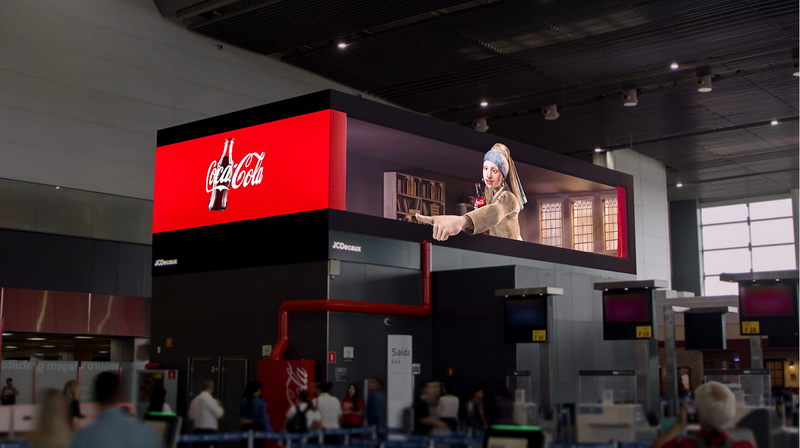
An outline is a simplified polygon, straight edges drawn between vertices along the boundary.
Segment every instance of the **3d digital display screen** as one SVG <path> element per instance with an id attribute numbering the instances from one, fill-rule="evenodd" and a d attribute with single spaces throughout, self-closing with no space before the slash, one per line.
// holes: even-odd
<path id="1" fill-rule="evenodd" d="M 651 321 L 649 304 L 650 300 L 650 294 L 646 292 L 639 292 L 635 291 L 630 293 L 608 294 L 604 294 L 603 300 L 604 318 L 604 323 L 646 323 Z"/>
<path id="2" fill-rule="evenodd" d="M 329 208 L 344 209 L 345 194 L 346 116 L 341 112 L 325 110 L 157 147 L 156 154 L 153 232 L 157 233 Z"/>
<path id="3" fill-rule="evenodd" d="M 740 288 L 740 313 L 743 318 L 752 317 L 783 316 L 791 316 L 795 314 L 795 305 L 796 297 L 793 286 L 789 284 L 776 282 L 775 284 L 764 284 L 742 285 Z"/>

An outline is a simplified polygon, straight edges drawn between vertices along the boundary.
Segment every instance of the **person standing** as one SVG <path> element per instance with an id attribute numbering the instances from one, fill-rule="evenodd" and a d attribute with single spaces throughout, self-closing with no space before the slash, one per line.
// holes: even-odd
<path id="1" fill-rule="evenodd" d="M 459 398 L 455 394 L 455 386 L 451 383 L 447 382 L 443 384 L 442 390 L 443 395 L 440 399 L 437 407 L 439 418 L 445 422 L 452 431 L 458 428 L 458 413 L 460 405 Z"/>
<path id="2" fill-rule="evenodd" d="M 272 429 L 270 420 L 267 414 L 267 407 L 261 396 L 261 383 L 258 381 L 252 381 L 247 386 L 241 401 L 239 413 L 240 417 L 241 431 L 247 431 L 251 430 L 258 431 L 271 431 Z M 245 439 L 242 443 L 243 448 L 247 446 L 247 442 Z"/>
<path id="3" fill-rule="evenodd" d="M 173 413 L 172 409 L 166 401 L 167 392 L 165 388 L 161 386 L 157 386 L 152 389 L 150 396 L 150 402 L 148 406 L 147 412 L 149 413 L 153 412 L 158 413 L 165 413 L 169 414 Z"/>
<path id="4" fill-rule="evenodd" d="M 72 439 L 72 432 L 67 423 L 65 417 L 67 413 L 67 403 L 63 398 L 62 393 L 55 389 L 43 389 L 43 397 L 40 410 L 38 417 L 37 428 L 33 431 L 27 434 L 28 444 L 29 448 L 65 448 L 69 447 Z"/>
<path id="5" fill-rule="evenodd" d="M 357 386 L 352 382 L 348 387 L 347 392 L 347 396 L 342 399 L 342 426 L 346 428 L 360 427 L 362 423 L 363 407 L 363 402 L 359 396 Z"/>
<path id="6" fill-rule="evenodd" d="M 441 384 L 437 381 L 430 380 L 423 383 L 420 390 L 420 400 L 415 404 L 413 409 L 414 415 L 414 424 L 413 433 L 419 435 L 430 435 L 434 429 L 444 429 L 448 428 L 447 423 L 441 420 L 438 415 L 438 404 L 441 391 Z"/>
<path id="7" fill-rule="evenodd" d="M 368 399 L 367 406 L 367 424 L 370 426 L 374 426 L 380 429 L 386 428 L 386 422 L 387 400 L 385 392 L 382 389 L 381 381 L 376 378 L 367 378 L 368 390 L 367 395 Z"/>
<path id="8" fill-rule="evenodd" d="M 316 386 L 317 398 L 313 399 L 316 408 L 322 416 L 323 428 L 328 429 L 336 429 L 340 428 L 340 424 L 339 420 L 342 414 L 342 409 L 340 401 L 336 397 L 332 396 L 328 393 L 333 386 L 331 382 L 326 383 L 320 383 Z M 339 436 L 331 436 L 325 435 L 325 444 L 338 444 L 340 440 Z"/>
<path id="9" fill-rule="evenodd" d="M 83 417 L 80 411 L 80 383 L 76 380 L 70 380 L 65 383 L 63 390 L 63 396 L 67 398 L 68 404 L 68 416 L 67 420 L 70 427 L 73 431 L 80 429 L 80 419 Z"/>
<path id="10" fill-rule="evenodd" d="M 202 386 L 201 393 L 191 401 L 188 416 L 194 423 L 194 434 L 203 434 L 216 433 L 218 430 L 218 421 L 224 418 L 224 411 L 221 401 L 212 396 L 214 389 L 214 382 L 211 380 L 205 380 Z M 195 444 L 195 446 L 204 447 L 209 447 L 213 446 L 210 442 L 203 444 Z"/>
<path id="11" fill-rule="evenodd" d="M 473 389 L 473 395 L 466 405 L 466 423 L 467 427 L 472 428 L 474 431 L 485 430 L 489 427 L 485 416 L 483 399 L 484 395 L 483 389 L 479 386 L 475 386 Z"/>
<path id="12" fill-rule="evenodd" d="M 14 386 L 12 377 L 6 380 L 6 386 L 2 388 L 2 391 L 0 392 L 1 400 L 1 405 L 12 405 L 16 404 L 16 397 L 20 395 L 19 390 Z"/>
<path id="13" fill-rule="evenodd" d="M 116 374 L 109 372 L 103 372 L 97 376 L 94 387 L 95 399 L 99 406 L 101 412 L 93 422 L 75 433 L 72 448 L 96 448 L 103 447 L 126 448 L 161 448 L 161 443 L 154 430 L 139 421 L 129 418 L 126 408 L 119 407 L 120 396 L 120 379 Z"/>
<path id="14" fill-rule="evenodd" d="M 496 411 L 495 420 L 494 420 L 496 424 L 509 425 L 514 425 L 513 417 L 514 401 L 511 397 L 509 392 L 506 386 L 501 386 L 498 391 L 498 393 L 494 398 L 494 403 Z"/>

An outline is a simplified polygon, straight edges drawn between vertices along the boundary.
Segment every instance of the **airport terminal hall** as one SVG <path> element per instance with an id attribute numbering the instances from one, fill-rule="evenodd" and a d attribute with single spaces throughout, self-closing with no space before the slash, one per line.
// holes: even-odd
<path id="1" fill-rule="evenodd" d="M 800 312 L 800 2 L 793 0 L 0 0 L 0 431 L 1 448 L 798 448 Z"/>

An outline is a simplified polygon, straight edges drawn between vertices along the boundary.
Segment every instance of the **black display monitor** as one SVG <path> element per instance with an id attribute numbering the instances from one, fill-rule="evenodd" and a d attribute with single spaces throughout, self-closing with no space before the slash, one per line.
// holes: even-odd
<path id="1" fill-rule="evenodd" d="M 688 350 L 723 350 L 727 348 L 726 339 L 726 314 L 719 312 L 701 313 L 684 313 L 685 347 Z"/>
<path id="2" fill-rule="evenodd" d="M 638 288 L 625 290 L 609 290 L 603 292 L 603 331 L 605 340 L 624 340 L 651 339 L 656 337 L 654 323 L 655 319 L 652 293 L 653 289 Z"/>
<path id="3" fill-rule="evenodd" d="M 798 287 L 797 278 L 787 280 L 762 280 L 739 283 L 739 303 L 740 329 L 742 335 L 798 335 Z"/>
<path id="4" fill-rule="evenodd" d="M 176 414 L 151 412 L 145 415 L 143 419 L 145 424 L 151 427 L 162 441 L 166 448 L 175 448 L 178 444 L 178 438 L 181 428 L 182 418 Z"/>
<path id="5" fill-rule="evenodd" d="M 518 297 L 506 297 L 504 301 L 505 329 L 505 343 L 512 343 L 549 342 L 548 325 L 547 327 L 548 317 L 547 295 L 540 296 Z"/>

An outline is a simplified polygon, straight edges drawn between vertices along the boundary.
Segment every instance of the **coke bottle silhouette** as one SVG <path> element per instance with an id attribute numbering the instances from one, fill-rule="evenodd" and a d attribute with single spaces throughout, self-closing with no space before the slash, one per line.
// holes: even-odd
<path id="1" fill-rule="evenodd" d="M 474 205 L 474 209 L 477 209 L 486 205 L 486 203 L 484 193 L 480 186 L 480 183 L 475 183 L 475 189 L 476 191 Z"/>
<path id="2" fill-rule="evenodd" d="M 224 211 L 227 207 L 227 200 L 233 173 L 233 160 L 232 151 L 234 139 L 230 138 L 225 140 L 225 145 L 221 156 L 215 169 L 215 174 L 213 179 L 214 183 L 212 188 L 211 197 L 208 206 L 208 210 L 213 211 Z"/>

